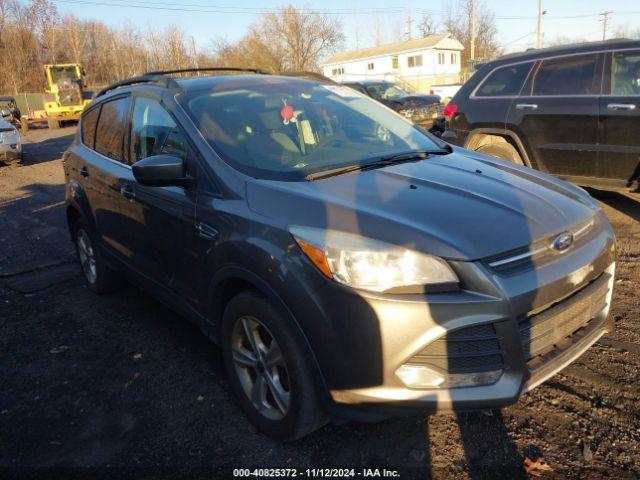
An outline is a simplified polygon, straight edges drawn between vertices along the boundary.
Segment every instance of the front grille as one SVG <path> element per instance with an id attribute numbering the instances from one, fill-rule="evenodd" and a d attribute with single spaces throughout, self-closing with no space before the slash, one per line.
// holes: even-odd
<path id="1" fill-rule="evenodd" d="M 474 373 L 498 370 L 504 368 L 500 341 L 492 324 L 486 324 L 460 329 L 450 332 L 429 344 L 411 358 L 407 363 L 417 365 L 431 366 L 440 371 L 452 374 L 461 373 Z"/>
<path id="2" fill-rule="evenodd" d="M 573 344 L 581 337 L 585 330 L 591 330 L 597 327 L 595 324 L 596 318 L 606 306 L 608 289 L 609 275 L 604 274 L 576 293 L 534 315 L 531 315 L 519 322 L 519 333 L 524 355 L 531 370 L 540 367 L 540 359 L 557 349 L 565 349 Z"/>

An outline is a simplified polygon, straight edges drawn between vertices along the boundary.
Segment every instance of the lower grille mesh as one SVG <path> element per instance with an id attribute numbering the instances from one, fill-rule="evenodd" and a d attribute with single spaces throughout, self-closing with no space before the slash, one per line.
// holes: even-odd
<path id="1" fill-rule="evenodd" d="M 486 324 L 477 326 L 459 329 L 449 333 L 429 344 L 410 359 L 407 363 L 434 367 L 438 370 L 448 373 L 476 373 L 496 370 L 504 368 L 499 339 L 492 324 Z"/>
<path id="2" fill-rule="evenodd" d="M 535 315 L 530 316 L 519 323 L 520 339 L 525 357 L 528 361 L 545 354 L 556 348 L 564 346 L 571 343 L 571 336 L 583 328 L 589 326 L 590 322 L 605 308 L 608 289 L 608 275 L 602 275 L 601 277 L 570 297 L 551 307 Z"/>

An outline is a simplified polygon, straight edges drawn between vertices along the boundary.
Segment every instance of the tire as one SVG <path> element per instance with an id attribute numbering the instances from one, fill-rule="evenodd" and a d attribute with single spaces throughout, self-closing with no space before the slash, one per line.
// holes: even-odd
<path id="1" fill-rule="evenodd" d="M 84 219 L 80 218 L 73 224 L 73 240 L 76 247 L 76 251 L 84 279 L 89 289 L 98 294 L 106 294 L 114 291 L 121 286 L 121 280 L 120 276 L 106 265 L 100 252 L 96 245 L 95 236 L 93 232 L 87 225 Z"/>
<path id="2" fill-rule="evenodd" d="M 61 122 L 55 119 L 47 117 L 47 124 L 49 129 L 57 129 L 61 127 Z"/>
<path id="3" fill-rule="evenodd" d="M 265 435 L 279 440 L 292 441 L 303 437 L 325 424 L 327 420 L 320 402 L 312 371 L 309 366 L 302 346 L 287 321 L 264 296 L 252 291 L 245 291 L 237 295 L 228 303 L 223 316 L 221 341 L 225 366 L 231 387 L 240 405 L 254 426 Z M 255 355 L 256 350 L 261 351 L 260 355 Z"/>
<path id="4" fill-rule="evenodd" d="M 510 144 L 506 142 L 500 142 L 479 147 L 476 151 L 488 155 L 495 156 L 519 165 L 524 165 L 523 159 L 515 148 Z"/>

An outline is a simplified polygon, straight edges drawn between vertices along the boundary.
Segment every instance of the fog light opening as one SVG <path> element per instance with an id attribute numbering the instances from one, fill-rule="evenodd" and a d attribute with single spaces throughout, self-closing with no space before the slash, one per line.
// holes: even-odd
<path id="1" fill-rule="evenodd" d="M 501 376 L 503 372 L 502 369 L 483 372 L 450 374 L 438 372 L 424 365 L 403 364 L 395 372 L 397 376 L 407 387 L 417 389 L 450 388 L 460 387 L 483 386 L 495 383 Z"/>

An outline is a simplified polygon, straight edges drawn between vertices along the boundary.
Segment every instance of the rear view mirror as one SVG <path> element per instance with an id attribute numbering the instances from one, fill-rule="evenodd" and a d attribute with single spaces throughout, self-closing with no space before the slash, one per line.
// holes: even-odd
<path id="1" fill-rule="evenodd" d="M 137 182 L 146 186 L 188 186 L 192 184 L 192 179 L 186 176 L 185 168 L 185 164 L 183 160 L 173 155 L 157 155 L 145 158 L 135 163 L 132 167 L 133 174 Z"/>

